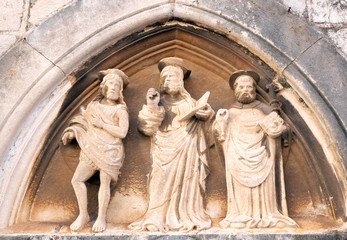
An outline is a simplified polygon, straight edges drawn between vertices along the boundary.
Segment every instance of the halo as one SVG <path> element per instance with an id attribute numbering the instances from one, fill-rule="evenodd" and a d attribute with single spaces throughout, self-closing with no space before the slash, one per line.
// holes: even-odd
<path id="1" fill-rule="evenodd" d="M 125 89 L 129 83 L 129 80 L 127 75 L 122 71 L 118 69 L 106 69 L 108 70 L 103 70 L 99 72 L 98 76 L 101 81 L 103 80 L 104 76 L 108 75 L 109 74 L 116 74 L 121 77 L 121 78 L 123 81 L 123 89 Z"/>
<path id="2" fill-rule="evenodd" d="M 229 80 L 229 84 L 232 90 L 233 89 L 234 91 L 234 87 L 233 87 L 235 82 L 238 77 L 244 75 L 252 77 L 255 81 L 257 83 L 259 82 L 260 78 L 260 77 L 256 72 L 252 71 L 251 71 L 240 70 L 235 72 L 230 76 Z"/>
<path id="3" fill-rule="evenodd" d="M 175 66 L 180 67 L 183 71 L 184 76 L 184 80 L 188 78 L 190 76 L 191 72 L 191 71 L 184 67 L 184 64 L 183 59 L 176 57 L 168 57 L 161 59 L 158 64 L 158 69 L 159 67 L 160 72 L 167 66 Z"/>

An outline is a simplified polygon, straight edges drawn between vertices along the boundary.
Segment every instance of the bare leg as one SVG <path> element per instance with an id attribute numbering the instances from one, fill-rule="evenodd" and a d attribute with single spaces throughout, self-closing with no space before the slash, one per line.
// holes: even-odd
<path id="1" fill-rule="evenodd" d="M 98 215 L 97 219 L 92 228 L 93 232 L 101 232 L 105 231 L 106 227 L 106 213 L 107 209 L 110 199 L 110 188 L 111 178 L 109 175 L 102 171 L 100 171 L 100 187 L 98 195 L 98 202 L 99 204 Z"/>
<path id="2" fill-rule="evenodd" d="M 84 225 L 86 225 L 89 221 L 90 220 L 89 215 L 87 209 L 87 189 L 85 183 L 96 171 L 93 167 L 86 163 L 82 161 L 80 161 L 77 167 L 71 182 L 74 189 L 78 204 L 79 208 L 79 215 L 75 221 L 70 225 L 70 229 L 73 231 L 78 231 L 82 229 Z"/>

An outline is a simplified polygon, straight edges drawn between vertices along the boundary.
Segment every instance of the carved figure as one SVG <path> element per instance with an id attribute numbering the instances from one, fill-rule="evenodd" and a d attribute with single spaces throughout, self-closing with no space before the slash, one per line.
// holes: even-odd
<path id="1" fill-rule="evenodd" d="M 280 212 L 276 198 L 275 171 L 275 162 L 279 155 L 276 151 L 276 139 L 287 129 L 282 119 L 277 112 L 271 112 L 270 106 L 255 100 L 256 96 L 256 83 L 259 79 L 259 75 L 254 72 L 241 70 L 233 74 L 230 78 L 230 86 L 234 89 L 237 100 L 229 110 L 225 109 L 219 109 L 213 127 L 218 134 L 218 139 L 222 144 L 225 160 L 228 198 L 228 209 L 227 216 L 219 223 L 223 228 L 232 227 L 236 228 L 251 227 L 263 227 L 261 228 L 273 227 L 296 226 L 296 223 L 286 215 L 286 209 L 282 209 L 284 214 Z M 282 198 L 282 208 L 286 207 Z M 283 181 L 282 183 L 282 191 L 284 190 Z"/>
<path id="2" fill-rule="evenodd" d="M 184 88 L 184 79 L 188 78 L 190 71 L 185 68 L 182 59 L 174 57 L 161 59 L 158 65 L 160 72 L 160 85 L 162 96 L 152 88 L 147 91 L 147 105 L 144 105 L 139 114 L 139 122 L 138 129 L 146 135 L 152 137 L 151 156 L 153 161 L 152 170 L 149 180 L 149 205 L 145 216 L 138 222 L 131 224 L 130 228 L 138 230 L 160 231 L 165 232 L 172 230 L 189 231 L 193 229 L 205 229 L 211 227 L 211 220 L 205 211 L 203 198 L 206 178 L 208 176 L 207 147 L 204 129 L 204 124 L 214 116 L 214 112 L 207 102 L 209 91 L 198 101 L 194 100 Z"/>
<path id="3" fill-rule="evenodd" d="M 69 228 L 73 231 L 80 231 L 90 220 L 87 209 L 87 191 L 85 183 L 88 179 L 94 175 L 96 171 L 100 171 L 100 187 L 98 195 L 99 206 L 97 219 L 92 228 L 93 232 L 103 232 L 106 228 L 106 213 L 110 198 L 110 186 L 111 182 L 117 182 L 119 171 L 122 165 L 124 157 L 124 148 L 122 140 L 127 134 L 129 123 L 129 119 L 127 107 L 122 92 L 129 82 L 127 76 L 121 71 L 117 69 L 108 69 L 99 73 L 99 76 L 102 81 L 100 85 L 98 95 L 87 105 L 86 109 L 81 108 L 81 113 L 75 116 L 71 121 L 70 125 L 64 132 L 62 140 L 65 145 L 69 143 L 75 137 L 81 149 L 79 159 L 79 163 L 71 181 L 77 198 L 79 209 L 79 215 Z"/>

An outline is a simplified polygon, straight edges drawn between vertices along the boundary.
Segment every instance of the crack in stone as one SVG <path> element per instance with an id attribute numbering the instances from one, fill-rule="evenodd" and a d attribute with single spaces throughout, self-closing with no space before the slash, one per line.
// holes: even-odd
<path id="1" fill-rule="evenodd" d="M 19 30 L 19 35 L 21 38 L 25 38 L 24 37 L 27 32 L 27 27 L 29 22 L 30 12 L 30 0 L 25 0 L 23 6 L 23 10 L 22 14 L 20 27 Z"/>
<path id="2" fill-rule="evenodd" d="M 287 65 L 281 72 L 280 75 L 282 76 L 285 70 L 291 65 L 306 52 L 312 47 L 319 41 L 324 37 L 319 37 L 319 38 L 304 50 L 296 57 L 288 64 Z"/>
<path id="3" fill-rule="evenodd" d="M 42 53 L 34 47 L 26 40 L 24 40 L 25 42 L 26 43 L 35 51 L 38 53 L 47 60 L 55 67 L 56 67 L 63 73 L 64 77 L 67 77 L 67 75 L 63 69 L 59 66 L 56 64 Z"/>

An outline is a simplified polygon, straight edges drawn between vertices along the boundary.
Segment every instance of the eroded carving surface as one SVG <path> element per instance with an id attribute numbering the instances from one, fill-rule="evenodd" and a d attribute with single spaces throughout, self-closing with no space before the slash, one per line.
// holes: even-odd
<path id="1" fill-rule="evenodd" d="M 280 154 L 276 153 L 279 149 L 276 140 L 286 129 L 282 118 L 267 105 L 255 99 L 255 94 L 256 82 L 259 78 L 255 72 L 238 71 L 231 76 L 230 81 L 230 86 L 234 88 L 237 101 L 229 110 L 225 109 L 218 110 L 214 124 L 214 128 L 218 133 L 218 140 L 222 145 L 225 158 L 226 173 L 228 197 L 228 209 L 227 216 L 219 224 L 224 228 L 233 227 L 231 228 L 258 227 L 262 228 L 273 227 L 296 226 L 295 222 L 287 216 L 279 211 L 276 198 L 275 171 L 275 162 Z M 280 188 L 284 188 L 282 180 Z M 287 207 L 283 203 L 282 208 Z M 281 199 L 282 203 L 286 199 Z"/>
<path id="2" fill-rule="evenodd" d="M 93 226 L 93 232 L 103 232 L 106 228 L 106 212 L 110 198 L 110 186 L 111 182 L 117 182 L 119 171 L 123 163 L 124 157 L 124 148 L 122 140 L 126 135 L 129 127 L 129 119 L 127 107 L 123 97 L 122 91 L 128 83 L 128 77 L 121 71 L 117 69 L 109 69 L 100 73 L 101 82 L 98 95 L 89 103 L 85 109 L 81 107 L 81 113 L 75 116 L 71 121 L 70 125 L 64 132 L 62 140 L 65 145 L 69 143 L 75 137 L 81 149 L 79 159 L 79 163 L 76 169 L 72 180 L 72 184 L 77 198 L 79 209 L 79 215 L 69 228 L 73 231 L 79 231 L 90 221 L 87 206 L 87 191 L 85 182 L 94 175 L 96 171 L 100 171 L 100 187 L 98 195 L 99 206 L 97 219 Z"/>
<path id="3" fill-rule="evenodd" d="M 208 175 L 207 148 L 205 132 L 205 126 L 214 115 L 214 111 L 207 102 L 208 92 L 198 101 L 194 100 L 184 88 L 184 78 L 188 78 L 190 71 L 183 66 L 183 60 L 178 58 L 166 58 L 159 62 L 161 95 L 152 88 L 147 91 L 147 105 L 144 105 L 139 114 L 139 130 L 145 134 L 152 137 L 151 153 L 153 162 L 149 183 L 149 207 L 144 217 L 139 221 L 130 225 L 131 229 L 168 232 L 167 231 L 174 230 L 189 231 L 193 229 L 205 229 L 211 227 L 211 219 L 205 212 L 203 199 L 205 187 L 205 180 Z"/>

